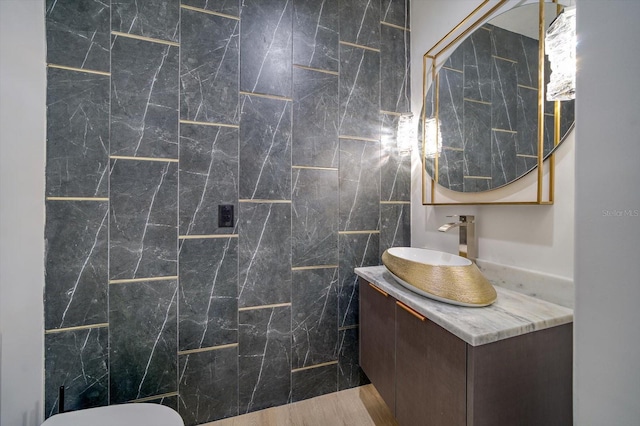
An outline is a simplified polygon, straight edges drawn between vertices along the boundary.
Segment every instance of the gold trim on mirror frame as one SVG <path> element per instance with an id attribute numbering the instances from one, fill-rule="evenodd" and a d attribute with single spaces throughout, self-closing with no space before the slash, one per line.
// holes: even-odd
<path id="1" fill-rule="evenodd" d="M 423 107 L 421 116 L 422 124 L 422 151 L 421 155 L 422 191 L 422 205 L 547 205 L 554 204 L 555 186 L 555 149 L 544 159 L 544 90 L 538 90 L 538 147 L 537 184 L 536 199 L 529 201 L 484 201 L 436 202 L 436 186 L 438 179 L 438 155 L 434 159 L 434 178 L 428 178 L 425 165 L 426 159 L 424 155 L 426 144 L 425 126 L 426 108 Z M 438 65 L 437 61 L 441 55 L 493 16 L 497 16 L 497 11 L 509 0 L 499 0 L 484 13 L 461 32 L 456 35 L 473 17 L 479 15 L 488 7 L 490 0 L 483 0 L 477 7 L 423 55 L 423 79 L 422 102 L 426 99 L 428 83 L 434 84 L 434 109 L 436 139 L 439 131 L 438 120 L 438 95 L 439 80 L 437 71 Z M 544 65 L 545 13 L 545 0 L 539 0 L 539 15 L 538 20 L 539 34 L 538 77 L 539 87 L 544 87 Z M 560 103 L 556 101 L 554 107 L 554 147 L 557 147 L 560 141 Z M 548 171 L 548 180 L 547 199 L 544 198 L 544 173 Z M 561 13 L 562 7 L 557 0 L 550 0 L 556 7 L 556 14 Z M 427 186 L 430 181 L 430 200 L 427 200 Z M 435 49 L 446 42 L 445 46 L 434 53 Z M 548 168 L 543 167 L 548 159 Z M 521 180 L 527 173 L 514 181 Z"/>

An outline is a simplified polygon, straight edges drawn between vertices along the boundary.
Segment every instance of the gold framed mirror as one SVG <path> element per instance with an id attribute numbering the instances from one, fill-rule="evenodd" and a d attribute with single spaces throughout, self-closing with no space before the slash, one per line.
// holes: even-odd
<path id="1" fill-rule="evenodd" d="M 573 102 L 549 102 L 544 100 L 548 65 L 545 59 L 545 33 L 549 23 L 563 10 L 556 0 L 550 2 L 540 1 L 512 7 L 514 2 L 506 0 L 484 0 L 423 56 L 423 106 L 420 118 L 423 205 L 475 204 L 552 204 L 554 200 L 554 151 L 573 126 Z M 513 29 L 514 22 L 521 22 L 529 28 Z"/>

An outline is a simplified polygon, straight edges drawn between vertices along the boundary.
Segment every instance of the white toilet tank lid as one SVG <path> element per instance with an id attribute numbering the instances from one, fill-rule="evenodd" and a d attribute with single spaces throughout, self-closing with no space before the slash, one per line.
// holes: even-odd
<path id="1" fill-rule="evenodd" d="M 107 406 L 67 412 L 60 414 L 54 415 L 45 421 L 41 426 L 111 426 L 115 425 L 122 426 L 184 426 L 184 422 L 177 412 L 168 407 L 157 404 L 147 403 L 131 403 L 125 404 Z"/>

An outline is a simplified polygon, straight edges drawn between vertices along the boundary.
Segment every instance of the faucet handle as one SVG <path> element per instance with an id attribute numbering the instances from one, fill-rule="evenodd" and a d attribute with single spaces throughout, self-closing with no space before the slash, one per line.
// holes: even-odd
<path id="1" fill-rule="evenodd" d="M 473 223 L 475 219 L 475 216 L 473 215 L 448 215 L 445 217 L 450 218 L 459 218 L 461 223 L 462 222 L 469 223 Z"/>

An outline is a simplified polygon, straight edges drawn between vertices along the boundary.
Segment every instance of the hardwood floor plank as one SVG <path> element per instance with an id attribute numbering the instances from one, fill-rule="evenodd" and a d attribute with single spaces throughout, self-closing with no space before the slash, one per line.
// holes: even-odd
<path id="1" fill-rule="evenodd" d="M 397 426 L 396 420 L 372 384 L 356 388 L 329 394 L 295 403 L 263 410 L 235 417 L 208 423 L 202 426 L 341 426 Z"/>

